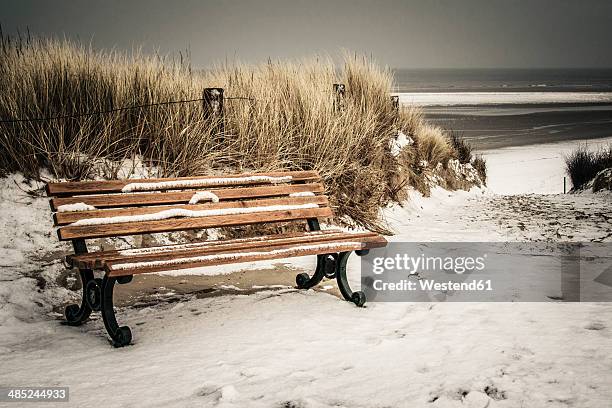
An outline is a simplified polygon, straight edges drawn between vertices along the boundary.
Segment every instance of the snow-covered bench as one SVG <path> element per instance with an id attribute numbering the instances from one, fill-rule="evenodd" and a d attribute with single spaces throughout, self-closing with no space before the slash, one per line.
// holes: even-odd
<path id="1" fill-rule="evenodd" d="M 369 249 L 386 245 L 386 239 L 372 232 L 349 233 L 338 229 L 320 230 L 319 219 L 333 216 L 319 174 L 313 171 L 271 173 L 230 175 L 221 177 L 194 177 L 162 179 L 96 181 L 49 183 L 47 189 L 59 240 L 72 242 L 75 254 L 67 257 L 69 266 L 78 268 L 83 287 L 82 305 L 69 305 L 65 311 L 67 324 L 79 325 L 86 321 L 92 311 L 100 311 L 107 331 L 116 347 L 128 345 L 133 338 L 130 329 L 117 323 L 113 307 L 113 288 L 115 283 L 129 283 L 135 274 L 317 254 L 317 267 L 312 277 L 305 273 L 296 276 L 298 288 L 310 288 L 325 278 L 336 278 L 343 297 L 359 306 L 365 303 L 363 292 L 351 292 L 346 276 L 346 263 L 351 251 L 361 255 Z M 225 227 L 232 227 L 271 222 L 301 222 L 305 231 L 245 238 L 88 253 L 86 239 Z M 100 269 L 101 279 L 93 274 Z"/>

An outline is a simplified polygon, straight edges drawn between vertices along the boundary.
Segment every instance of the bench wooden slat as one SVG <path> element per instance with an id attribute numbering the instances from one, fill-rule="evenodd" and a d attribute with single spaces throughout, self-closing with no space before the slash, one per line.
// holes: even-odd
<path id="1" fill-rule="evenodd" d="M 291 182 L 302 181 L 313 181 L 320 180 L 318 173 L 314 171 L 293 171 L 291 172 L 248 173 L 233 175 L 205 176 L 199 176 L 175 178 L 130 179 L 120 180 L 88 181 L 75 182 L 47 183 L 47 194 L 50 196 L 60 196 L 86 194 L 113 193 L 121 192 L 126 185 L 133 183 L 152 183 L 188 180 L 247 177 L 256 176 L 266 176 L 275 177 L 292 176 Z M 268 184 L 270 182 L 262 181 L 242 181 L 234 186 L 245 185 Z M 177 188 L 166 187 L 162 190 L 181 189 L 183 188 Z M 215 184 L 211 184 L 210 187 L 219 187 Z M 207 188 L 207 186 L 201 186 L 200 188 Z"/>
<path id="2" fill-rule="evenodd" d="M 283 258 L 349 251 L 361 250 L 386 246 L 387 241 L 383 238 L 378 236 L 364 242 L 346 241 L 323 243 L 309 245 L 295 244 L 272 246 L 260 248 L 248 248 L 231 251 L 219 251 L 212 255 L 202 255 L 210 258 L 208 259 L 191 260 L 187 262 L 149 266 L 143 266 L 127 269 L 116 269 L 118 265 L 129 262 L 106 262 L 105 269 L 110 275 L 115 277 L 129 275 L 208 266 Z M 188 256 L 184 258 L 173 258 L 174 263 L 182 259 L 188 260 L 194 256 Z"/>
<path id="3" fill-rule="evenodd" d="M 149 233 L 211 228 L 254 224 L 270 222 L 276 222 L 315 218 L 327 218 L 332 216 L 332 210 L 328 207 L 312 208 L 251 213 L 187 218 L 177 218 L 154 221 L 94 225 L 66 226 L 58 229 L 58 236 L 61 241 L 81 238 L 85 239 Z"/>
<path id="4" fill-rule="evenodd" d="M 115 194 L 93 195 L 70 197 L 57 197 L 50 200 L 51 210 L 56 211 L 59 206 L 71 204 L 82 203 L 93 206 L 97 208 L 117 208 L 133 206 L 173 204 L 188 203 L 196 191 L 210 191 L 219 197 L 220 201 L 226 200 L 245 199 L 251 199 L 267 197 L 284 196 L 294 193 L 307 192 L 320 193 L 324 193 L 324 188 L 321 183 L 308 183 L 306 184 L 278 185 L 279 186 L 262 186 L 242 188 L 199 189 L 195 190 L 174 192 L 152 193 L 137 193 Z"/>
<path id="5" fill-rule="evenodd" d="M 195 211 L 214 209 L 239 208 L 249 208 L 261 206 L 284 205 L 318 204 L 321 208 L 329 205 L 327 197 L 322 195 L 317 196 L 303 197 L 291 197 L 266 199 L 243 201 L 227 201 L 216 203 L 206 203 L 190 205 L 180 205 L 137 207 L 132 207 L 116 209 L 108 209 L 88 211 L 60 212 L 54 214 L 55 225 L 67 225 L 80 220 L 98 218 L 152 214 L 169 209 L 183 209 Z"/>
<path id="6" fill-rule="evenodd" d="M 249 243 L 255 240 L 265 241 L 266 240 L 273 241 L 277 239 L 298 238 L 323 234 L 337 234 L 342 231 L 338 229 L 332 230 L 325 230 L 313 232 L 306 231 L 285 233 L 272 235 L 264 235 L 253 238 L 237 238 L 225 240 L 211 240 L 198 242 L 193 244 L 199 247 L 212 247 L 223 246 L 234 243 L 237 244 Z M 95 261 L 99 259 L 110 259 L 124 250 L 107 250 L 109 251 L 94 252 L 79 254 L 72 254 L 67 256 L 66 260 L 69 265 L 74 267 L 80 264 L 89 267 L 97 267 L 102 264 Z M 186 244 L 173 244 L 150 247 L 136 248 L 132 249 L 159 250 L 166 250 L 171 251 L 185 247 L 185 245 L 192 245 L 192 243 Z"/>
<path id="7" fill-rule="evenodd" d="M 160 260 L 191 256 L 202 255 L 224 251 L 230 252 L 243 249 L 269 247 L 291 244 L 313 244 L 333 241 L 334 242 L 356 241 L 367 242 L 378 239 L 378 235 L 372 232 L 350 233 L 337 230 L 335 231 L 307 232 L 262 236 L 249 239 L 234 239 L 218 241 L 206 241 L 198 243 L 179 245 L 172 245 L 148 248 L 125 250 L 117 250 L 69 256 L 66 261 L 72 266 L 89 269 L 101 269 L 108 262 L 154 260 Z"/>

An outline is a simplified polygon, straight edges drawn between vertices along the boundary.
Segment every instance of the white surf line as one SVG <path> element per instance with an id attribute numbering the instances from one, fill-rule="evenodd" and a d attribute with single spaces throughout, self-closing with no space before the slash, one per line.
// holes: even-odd
<path id="1" fill-rule="evenodd" d="M 110 270 L 126 270 L 162 266 L 169 266 L 195 262 L 202 262 L 216 260 L 239 260 L 242 258 L 261 255 L 276 256 L 280 256 L 294 253 L 298 254 L 310 251 L 316 251 L 328 249 L 334 249 L 334 252 L 341 252 L 344 250 L 351 250 L 356 246 L 363 246 L 362 242 L 346 242 L 341 244 L 333 244 L 333 243 L 302 246 L 291 248 L 268 251 L 237 253 L 220 254 L 199 256 L 165 260 L 125 263 L 111 264 Z"/>
<path id="2" fill-rule="evenodd" d="M 122 188 L 122 192 L 126 193 L 130 192 L 139 191 L 165 190 L 172 189 L 178 189 L 194 187 L 233 185 L 242 184 L 250 182 L 267 182 L 273 184 L 290 182 L 293 176 L 285 176 L 277 177 L 257 175 L 255 176 L 207 178 L 186 180 L 176 180 L 157 182 L 138 182 L 130 183 Z"/>
<path id="3" fill-rule="evenodd" d="M 222 209 L 197 210 L 190 210 L 181 208 L 177 208 L 165 210 L 155 213 L 138 215 L 108 217 L 84 219 L 79 220 L 68 225 L 71 226 L 99 225 L 107 224 L 140 222 L 164 220 L 164 219 L 185 217 L 190 218 L 245 214 L 261 212 L 268 212 L 319 208 L 319 204 L 309 203 L 310 204 L 290 205 L 279 205 L 265 206 L 242 208 L 238 207 Z"/>
<path id="4" fill-rule="evenodd" d="M 561 105 L 569 103 L 608 103 L 612 102 L 612 92 L 543 92 L 538 92 L 404 92 L 396 93 L 400 100 L 400 104 L 409 104 L 428 107 L 456 107 L 465 106 L 498 105 L 548 104 Z"/>

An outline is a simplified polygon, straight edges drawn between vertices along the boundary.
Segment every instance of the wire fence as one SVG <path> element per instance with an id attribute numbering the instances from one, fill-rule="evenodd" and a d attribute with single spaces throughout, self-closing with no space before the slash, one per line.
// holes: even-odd
<path id="1" fill-rule="evenodd" d="M 60 115 L 34 118 L 0 119 L 0 124 L 9 124 L 29 122 L 40 122 L 56 120 L 69 119 L 99 115 L 114 113 L 122 111 L 148 108 L 149 107 L 200 102 L 207 104 L 213 101 L 206 96 L 199 98 L 186 100 L 168 101 L 144 104 L 89 112 Z M 345 84 L 333 84 L 333 93 L 335 97 L 334 104 L 336 110 L 341 110 L 342 104 L 344 99 L 346 88 Z M 233 100 L 245 100 L 256 101 L 255 98 L 239 96 L 231 97 L 222 96 L 222 88 L 205 88 L 205 90 L 213 90 L 217 89 L 221 91 L 221 97 L 216 101 Z M 393 95 L 391 98 L 394 108 L 398 109 L 399 105 L 399 98 Z"/>
<path id="2" fill-rule="evenodd" d="M 0 124 L 5 124 L 31 122 L 41 122 L 55 120 L 68 119 L 84 117 L 107 114 L 129 110 L 142 109 L 150 107 L 199 102 L 204 102 L 206 98 L 196 98 L 196 99 L 172 101 L 168 101 L 123 107 L 104 110 L 62 115 L 35 118 L 5 119 L 0 119 Z M 250 100 L 254 102 L 255 98 L 243 97 L 224 97 L 223 100 Z"/>

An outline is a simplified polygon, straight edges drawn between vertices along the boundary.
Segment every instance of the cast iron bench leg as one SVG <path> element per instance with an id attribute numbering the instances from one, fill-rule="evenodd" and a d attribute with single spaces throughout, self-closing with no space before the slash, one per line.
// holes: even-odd
<path id="1" fill-rule="evenodd" d="M 330 254 L 326 255 L 317 255 L 317 264 L 315 272 L 311 278 L 306 272 L 296 275 L 296 283 L 298 288 L 303 289 L 308 289 L 320 283 L 324 277 L 333 278 L 335 274 L 335 258 L 336 254 Z"/>
<path id="2" fill-rule="evenodd" d="M 353 292 L 350 287 L 346 274 L 346 265 L 351 252 L 342 252 L 338 254 L 317 255 L 317 266 L 314 274 L 311 278 L 307 273 L 301 273 L 296 276 L 297 287 L 303 289 L 307 289 L 316 285 L 325 277 L 331 279 L 336 278 L 339 289 L 345 300 L 353 302 L 356 306 L 360 307 L 364 305 L 366 301 L 365 293 L 359 291 Z M 367 254 L 368 250 L 355 251 L 358 256 L 362 256 Z"/>
<path id="3" fill-rule="evenodd" d="M 353 292 L 351 289 L 346 276 L 346 265 L 351 252 L 340 252 L 336 266 L 336 277 L 338 286 L 341 293 L 345 300 L 353 302 L 356 306 L 360 307 L 364 305 L 366 301 L 366 298 L 364 293 L 360 291 Z M 367 250 L 356 251 L 357 256 L 361 256 L 367 254 Z"/>
<path id="4" fill-rule="evenodd" d="M 115 282 L 122 284 L 124 283 L 128 283 L 132 280 L 132 276 L 126 276 L 117 278 L 111 277 L 110 278 L 107 273 L 102 280 L 101 285 L 101 312 L 106 330 L 111 338 L 114 347 L 122 347 L 130 344 L 132 337 L 131 329 L 127 326 L 119 326 L 117 322 L 113 305 L 113 290 Z"/>
<path id="5" fill-rule="evenodd" d="M 65 308 L 65 316 L 66 320 L 65 324 L 72 326 L 78 326 L 85 322 L 89 317 L 92 311 L 88 301 L 87 288 L 89 283 L 94 281 L 94 275 L 92 270 L 86 269 L 79 270 L 82 286 L 82 296 L 81 305 L 73 304 L 70 305 Z"/>

